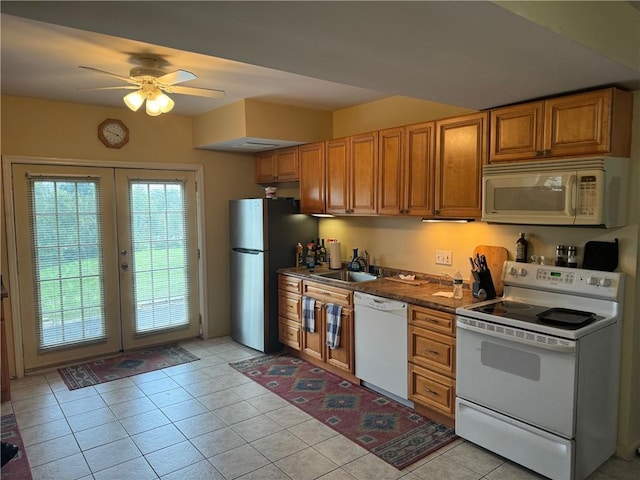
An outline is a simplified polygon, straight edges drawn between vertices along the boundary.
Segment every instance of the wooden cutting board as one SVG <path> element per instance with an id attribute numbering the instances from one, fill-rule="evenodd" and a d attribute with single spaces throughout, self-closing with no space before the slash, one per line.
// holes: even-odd
<path id="1" fill-rule="evenodd" d="M 475 257 L 476 253 L 480 255 L 485 255 L 488 267 L 491 272 L 491 276 L 493 281 L 497 296 L 501 296 L 503 292 L 502 274 L 504 262 L 508 259 L 508 252 L 506 248 L 502 247 L 481 245 L 474 248 L 473 256 Z"/>

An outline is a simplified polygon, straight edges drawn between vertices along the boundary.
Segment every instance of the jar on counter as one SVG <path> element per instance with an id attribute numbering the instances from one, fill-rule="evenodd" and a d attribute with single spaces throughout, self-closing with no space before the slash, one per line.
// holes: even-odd
<path id="1" fill-rule="evenodd" d="M 567 247 L 564 245 L 557 245 L 556 248 L 556 263 L 555 261 L 556 266 L 565 267 L 567 266 Z"/>
<path id="2" fill-rule="evenodd" d="M 577 250 L 575 246 L 569 246 L 567 252 L 567 267 L 572 268 L 577 268 Z"/>

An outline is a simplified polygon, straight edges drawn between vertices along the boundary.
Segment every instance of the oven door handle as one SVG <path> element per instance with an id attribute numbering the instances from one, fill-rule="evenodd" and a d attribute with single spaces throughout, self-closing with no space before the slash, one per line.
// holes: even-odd
<path id="1" fill-rule="evenodd" d="M 527 339 L 480 328 L 458 321 L 457 324 L 457 328 L 470 331 L 492 337 L 500 338 L 504 340 L 516 343 L 528 345 L 536 348 L 554 351 L 561 353 L 572 354 L 576 354 L 576 348 L 575 341 L 568 345 L 564 344 L 550 344 Z"/>

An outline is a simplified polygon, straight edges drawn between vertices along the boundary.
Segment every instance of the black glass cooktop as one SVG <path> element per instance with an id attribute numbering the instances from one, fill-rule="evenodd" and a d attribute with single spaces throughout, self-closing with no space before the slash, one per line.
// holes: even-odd
<path id="1" fill-rule="evenodd" d="M 576 330 L 591 323 L 596 320 L 604 318 L 596 315 L 590 312 L 559 308 L 551 308 L 547 306 L 540 306 L 517 302 L 500 300 L 487 305 L 470 307 L 469 310 L 476 311 L 491 315 L 508 318 L 534 324 L 547 325 L 566 330 Z"/>

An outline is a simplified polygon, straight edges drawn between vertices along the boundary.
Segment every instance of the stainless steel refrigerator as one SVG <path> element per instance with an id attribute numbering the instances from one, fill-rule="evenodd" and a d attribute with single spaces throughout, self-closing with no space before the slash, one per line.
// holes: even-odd
<path id="1" fill-rule="evenodd" d="M 278 339 L 278 285 L 277 272 L 279 268 L 295 266 L 296 245 L 299 241 L 304 245 L 318 236 L 318 222 L 316 218 L 299 213 L 299 203 L 296 199 L 280 198 L 276 199 L 252 199 L 230 200 L 229 205 L 230 233 L 230 299 L 231 333 L 233 339 L 242 344 L 266 353 L 283 348 Z"/>

